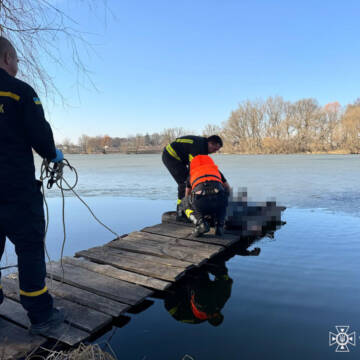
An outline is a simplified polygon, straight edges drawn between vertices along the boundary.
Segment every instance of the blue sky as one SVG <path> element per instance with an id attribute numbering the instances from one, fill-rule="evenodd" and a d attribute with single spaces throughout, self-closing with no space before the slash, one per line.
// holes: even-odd
<path id="1" fill-rule="evenodd" d="M 130 134 L 160 132 L 165 128 L 182 126 L 192 132 L 200 132 L 207 123 L 221 125 L 241 101 L 279 95 L 288 100 L 295 100 L 306 97 L 315 97 L 322 105 L 338 100 L 343 106 L 359 97 L 360 32 L 359 17 L 360 3 L 356 1 L 322 1 L 196 0 L 126 0 L 120 1 L 108 0 L 109 12 L 105 22 L 103 7 L 97 7 L 91 11 L 81 2 L 77 5 L 69 1 L 58 2 L 78 23 L 78 28 L 89 33 L 86 37 L 92 45 L 94 52 L 82 54 L 85 62 L 91 70 L 97 90 L 88 85 L 79 89 L 79 95 L 75 85 L 74 74 L 49 67 L 59 88 L 69 103 L 69 107 L 53 106 L 47 108 L 57 141 L 69 136 L 74 142 L 83 132 L 90 135 L 105 134 L 112 136 L 126 136 Z"/>

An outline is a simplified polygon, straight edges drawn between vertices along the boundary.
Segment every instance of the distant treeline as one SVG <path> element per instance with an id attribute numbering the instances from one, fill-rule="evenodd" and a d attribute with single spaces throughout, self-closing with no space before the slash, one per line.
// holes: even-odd
<path id="1" fill-rule="evenodd" d="M 219 125 L 207 125 L 203 131 L 202 135 L 206 136 L 218 133 L 223 139 L 224 145 L 222 152 L 229 153 L 238 153 L 263 154 L 332 152 L 336 153 L 360 153 L 360 99 L 344 107 L 337 102 L 329 103 L 322 108 L 314 98 L 302 99 L 295 102 L 286 101 L 281 97 L 270 97 L 265 100 L 245 101 L 239 104 L 238 108 L 232 112 L 228 120 Z M 190 134 L 184 129 L 179 127 L 167 129 L 160 133 L 131 136 L 125 138 L 105 136 L 90 137 L 85 135 L 80 136 L 77 146 L 72 144 L 67 140 L 62 144 L 66 150 L 85 153 L 108 152 L 141 153 L 160 152 L 165 145 L 180 136 Z"/>

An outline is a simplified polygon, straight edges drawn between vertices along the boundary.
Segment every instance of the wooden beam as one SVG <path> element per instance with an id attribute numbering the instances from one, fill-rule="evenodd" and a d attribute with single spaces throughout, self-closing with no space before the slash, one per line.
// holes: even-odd
<path id="1" fill-rule="evenodd" d="M 240 240 L 238 236 L 229 234 L 225 234 L 225 235 L 221 237 L 215 236 L 213 228 L 210 232 L 199 237 L 193 237 L 192 233 L 192 229 L 186 226 L 168 223 L 163 223 L 153 226 L 144 228 L 140 231 L 154 234 L 170 236 L 171 237 L 185 239 L 190 239 L 193 241 L 201 242 L 209 244 L 221 245 L 227 247 L 228 247 Z"/>
<path id="2" fill-rule="evenodd" d="M 46 337 L 54 339 L 64 343 L 68 345 L 73 346 L 90 337 L 90 333 L 84 331 L 65 323 L 63 323 L 58 326 L 50 330 L 46 333 Z M 0 307 L 0 315 L 5 318 L 27 329 L 30 325 L 30 322 L 27 316 L 27 313 L 20 303 L 17 302 L 8 298 L 5 298 L 3 303 Z"/>
<path id="3" fill-rule="evenodd" d="M 182 268 L 178 268 L 159 264 L 153 264 L 149 262 L 145 262 L 140 259 L 132 258 L 121 256 L 115 251 L 109 247 L 96 247 L 91 249 L 82 251 L 76 253 L 76 256 L 86 258 L 102 264 L 112 265 L 112 266 L 144 275 L 149 276 L 163 280 L 174 282 L 184 275 L 186 271 Z"/>
<path id="4" fill-rule="evenodd" d="M 0 317 L 0 360 L 12 360 L 24 357 L 30 352 L 42 345 L 47 341 L 45 337 L 35 336 L 30 335 L 28 331 Z"/>
<path id="5" fill-rule="evenodd" d="M 154 234 L 145 232 L 134 232 L 129 234 L 126 238 L 113 241 L 107 244 L 112 247 L 112 243 L 120 243 L 120 241 L 134 241 L 143 243 L 149 246 L 159 246 L 159 244 L 163 244 L 167 252 L 169 252 L 173 249 L 184 253 L 184 257 L 188 254 L 194 254 L 198 257 L 203 259 L 207 259 L 211 258 L 226 249 L 222 246 L 197 242 L 190 240 L 179 239 L 167 236 Z M 171 256 L 172 252 L 168 255 Z"/>
<path id="6" fill-rule="evenodd" d="M 54 306 L 64 308 L 66 315 L 66 321 L 72 325 L 81 329 L 88 332 L 93 333 L 97 331 L 101 328 L 107 325 L 112 322 L 112 317 L 103 313 L 97 311 L 88 307 L 72 302 L 55 295 L 54 295 Z M 6 279 L 6 277 L 3 281 L 4 291 L 5 295 L 13 300 L 19 302 L 20 300 L 18 282 L 16 279 Z"/>
<path id="7" fill-rule="evenodd" d="M 187 264 L 193 264 L 198 266 L 206 261 L 206 257 L 200 254 L 196 253 L 196 251 L 182 247 L 171 245 L 161 242 L 153 242 L 142 239 L 135 239 L 128 237 L 110 242 L 107 246 L 126 251 L 142 254 L 155 256 L 168 259 L 168 258 L 182 261 L 186 261 Z"/>
<path id="8" fill-rule="evenodd" d="M 140 286 L 99 274 L 80 267 L 67 264 L 63 264 L 64 274 L 59 263 L 52 263 L 47 268 L 48 275 L 52 275 L 56 280 L 62 280 L 66 283 L 114 300 L 131 305 L 136 305 L 152 294 L 152 291 Z"/>
<path id="9" fill-rule="evenodd" d="M 120 269 L 114 267 L 109 265 L 103 265 L 88 261 L 84 259 L 69 257 L 65 257 L 63 260 L 64 263 L 67 263 L 75 266 L 79 266 L 91 271 L 121 280 L 140 285 L 153 289 L 158 290 L 165 290 L 172 285 L 171 283 L 166 281 L 157 279 L 139 274 L 132 272 Z"/>

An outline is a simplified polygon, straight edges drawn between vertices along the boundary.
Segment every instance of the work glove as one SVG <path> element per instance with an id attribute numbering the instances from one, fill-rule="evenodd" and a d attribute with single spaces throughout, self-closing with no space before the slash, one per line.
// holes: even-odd
<path id="1" fill-rule="evenodd" d="M 64 156 L 61 150 L 60 149 L 56 149 L 56 156 L 55 158 L 51 160 L 51 162 L 58 163 L 64 160 Z"/>

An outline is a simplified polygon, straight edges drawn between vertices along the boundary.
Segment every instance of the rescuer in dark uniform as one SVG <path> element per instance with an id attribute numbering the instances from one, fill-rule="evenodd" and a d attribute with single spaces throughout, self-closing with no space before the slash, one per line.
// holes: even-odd
<path id="1" fill-rule="evenodd" d="M 222 139 L 218 135 L 213 135 L 208 138 L 190 135 L 177 138 L 175 141 L 169 144 L 164 148 L 162 156 L 162 161 L 169 171 L 178 185 L 178 194 L 177 207 L 178 217 L 182 217 L 182 212 L 180 206 L 181 200 L 185 195 L 186 181 L 189 174 L 189 164 L 196 155 L 205 155 L 217 152 L 223 145 Z"/>
<path id="2" fill-rule="evenodd" d="M 218 169 L 211 157 L 207 155 L 199 155 L 194 158 L 190 164 L 190 174 L 187 181 L 186 196 L 181 205 L 185 214 L 195 225 L 194 235 L 197 237 L 209 231 L 210 227 L 208 223 L 205 219 L 205 215 L 209 215 L 214 220 L 216 227 L 215 235 L 220 236 L 224 235 L 224 229 L 226 210 L 228 203 L 228 198 L 230 191 L 230 186 L 222 173 Z"/>
<path id="3" fill-rule="evenodd" d="M 219 326 L 223 321 L 224 317 L 221 311 L 230 297 L 232 288 L 233 281 L 228 275 L 228 271 L 224 263 L 215 267 L 210 271 L 202 271 L 191 279 L 187 283 L 176 288 L 175 293 L 166 298 L 164 302 L 165 307 L 172 317 L 178 321 L 190 324 L 198 324 L 206 321 L 213 326 Z M 214 280 L 210 280 L 209 273 L 214 274 Z"/>
<path id="4" fill-rule="evenodd" d="M 51 128 L 44 116 L 42 105 L 35 91 L 27 84 L 15 78 L 18 70 L 18 60 L 16 50 L 7 39 L 0 37 L 0 183 L 0 259 L 3 253 L 6 236 L 14 245 L 18 260 L 20 299 L 23 306 L 27 311 L 31 323 L 30 330 L 32 334 L 46 333 L 49 329 L 61 323 L 64 319 L 63 311 L 53 307 L 53 300 L 47 289 L 45 282 L 46 271 L 44 251 L 44 239 L 45 225 L 42 195 L 40 189 L 41 184 L 35 180 L 35 170 L 32 149 L 49 161 L 58 162 L 63 160 L 63 156 L 60 150 L 56 149 Z M 3 302 L 3 292 L 0 288 L 0 302 Z"/>

